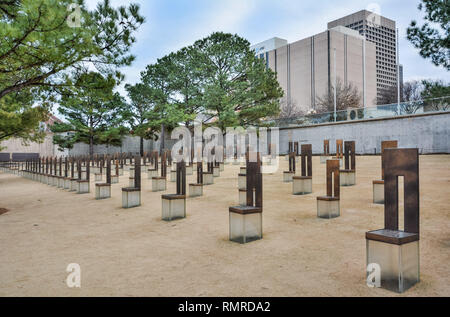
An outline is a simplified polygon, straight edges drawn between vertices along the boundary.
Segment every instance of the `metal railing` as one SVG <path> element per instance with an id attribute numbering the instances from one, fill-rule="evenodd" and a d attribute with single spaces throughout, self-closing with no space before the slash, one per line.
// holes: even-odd
<path id="1" fill-rule="evenodd" d="M 445 97 L 406 102 L 363 108 L 354 108 L 336 112 L 336 120 L 334 112 L 314 113 L 299 117 L 276 119 L 267 122 L 281 128 L 286 127 L 297 127 L 337 122 L 341 122 L 393 117 L 409 115 L 441 112 L 450 111 L 450 96 Z"/>

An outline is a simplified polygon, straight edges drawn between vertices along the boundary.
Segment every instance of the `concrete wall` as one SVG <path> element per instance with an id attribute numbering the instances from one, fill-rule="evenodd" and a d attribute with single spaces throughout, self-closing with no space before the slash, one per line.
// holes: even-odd
<path id="1" fill-rule="evenodd" d="M 401 148 L 419 148 L 421 154 L 442 153 L 450 153 L 450 112 L 437 114 L 425 114 L 396 118 L 367 120 L 343 123 L 335 123 L 305 127 L 280 129 L 280 154 L 286 154 L 288 150 L 288 144 L 290 140 L 304 144 L 312 144 L 313 154 L 321 154 L 323 150 L 323 140 L 329 139 L 331 153 L 335 152 L 336 139 L 342 139 L 346 141 L 356 141 L 356 153 L 361 154 L 380 154 L 381 141 L 388 140 L 398 140 Z M 95 154 L 113 154 L 118 152 L 139 153 L 139 138 L 129 136 L 124 139 L 122 147 L 95 146 L 94 150 Z M 63 154 L 58 152 L 50 152 L 50 148 L 56 149 L 47 142 L 39 147 L 31 147 L 27 149 L 11 147 L 1 152 L 38 153 L 42 156 Z M 74 155 L 88 155 L 88 144 L 76 144 L 69 154 Z M 159 150 L 160 141 L 144 141 L 144 151 Z M 170 139 L 170 133 L 166 133 L 165 144 L 165 149 L 171 149 L 176 141 Z"/>
<path id="2" fill-rule="evenodd" d="M 55 156 L 66 155 L 66 153 L 58 150 L 58 146 L 53 144 L 53 133 L 48 133 L 45 138 L 43 143 L 32 142 L 28 144 L 23 144 L 22 140 L 13 138 L 0 143 L 0 147 L 5 147 L 1 152 L 12 153 L 39 153 L 41 157 L 50 156 Z"/>
<path id="3" fill-rule="evenodd" d="M 448 113 L 420 115 L 391 119 L 379 119 L 315 126 L 296 128 L 288 128 L 280 130 L 280 153 L 286 154 L 288 150 L 288 143 L 292 133 L 292 141 L 297 141 L 303 144 L 312 144 L 313 154 L 319 154 L 323 152 L 323 139 L 330 139 L 330 152 L 335 153 L 336 139 L 342 139 L 345 141 L 356 141 L 356 152 L 359 154 L 369 154 L 380 153 L 381 149 L 381 141 L 388 140 L 399 140 L 399 147 L 406 148 L 419 148 L 420 153 L 424 154 L 437 153 L 450 153 L 450 112 L 446 112 Z"/>
<path id="4" fill-rule="evenodd" d="M 114 154 L 120 152 L 127 153 L 131 153 L 138 154 L 140 151 L 140 138 L 132 136 L 126 136 L 123 140 L 121 147 L 115 147 L 103 145 L 94 145 L 94 154 Z M 76 143 L 74 148 L 69 151 L 69 155 L 73 156 L 82 155 L 87 155 L 89 152 L 89 145 L 82 143 Z M 144 140 L 144 151 L 149 152 L 153 150 L 159 150 L 160 144 L 160 140 L 154 141 Z M 166 133 L 165 142 L 165 148 L 171 149 L 173 145 L 176 141 L 170 139 L 170 133 Z"/>

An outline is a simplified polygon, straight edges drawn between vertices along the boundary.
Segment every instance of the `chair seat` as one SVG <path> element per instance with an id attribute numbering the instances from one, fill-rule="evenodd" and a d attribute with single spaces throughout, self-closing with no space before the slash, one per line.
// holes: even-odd
<path id="1" fill-rule="evenodd" d="M 111 186 L 111 184 L 105 183 L 98 183 L 94 185 L 97 187 L 107 187 Z"/>
<path id="2" fill-rule="evenodd" d="M 234 207 L 229 207 L 229 212 L 237 213 L 240 214 L 244 215 L 249 214 L 262 213 L 262 209 L 261 207 L 245 206 L 236 206 Z"/>
<path id="3" fill-rule="evenodd" d="M 139 188 L 135 188 L 129 187 L 127 188 L 122 188 L 122 191 L 127 192 L 138 192 L 142 190 Z"/>
<path id="4" fill-rule="evenodd" d="M 317 200 L 328 201 L 338 201 L 341 199 L 337 197 L 325 196 L 319 196 L 318 198 L 317 196 Z"/>
<path id="5" fill-rule="evenodd" d="M 420 240 L 419 239 L 419 235 L 416 233 L 410 233 L 402 231 L 385 229 L 381 229 L 373 231 L 366 232 L 366 239 L 371 240 L 393 244 L 400 245 Z"/>
<path id="6" fill-rule="evenodd" d="M 169 200 L 178 200 L 185 199 L 186 197 L 186 195 L 169 194 L 165 195 L 162 195 L 162 199 Z"/>
<path id="7" fill-rule="evenodd" d="M 305 180 L 312 179 L 312 177 L 310 176 L 294 176 L 293 179 L 296 180 Z"/>

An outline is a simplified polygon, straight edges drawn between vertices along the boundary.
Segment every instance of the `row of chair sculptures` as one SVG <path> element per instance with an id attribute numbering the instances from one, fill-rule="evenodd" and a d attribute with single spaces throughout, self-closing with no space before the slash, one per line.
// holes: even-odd
<path id="1" fill-rule="evenodd" d="M 417 149 L 397 149 L 397 141 L 387 141 L 382 143 L 382 155 L 381 180 L 373 182 L 374 188 L 374 203 L 376 187 L 383 186 L 383 200 L 385 207 L 385 225 L 383 229 L 366 232 L 368 262 L 387 264 L 391 260 L 387 254 L 392 254 L 392 246 L 398 252 L 411 252 L 412 263 L 399 263 L 398 267 L 409 267 L 409 271 L 390 272 L 382 277 L 381 282 L 384 287 L 401 293 L 419 281 L 418 243 L 419 239 L 419 180 L 418 176 L 419 158 Z M 246 153 L 246 174 L 245 204 L 229 207 L 230 240 L 241 243 L 262 239 L 263 183 L 260 153 Z M 75 171 L 78 175 L 77 183 L 89 183 L 90 168 L 94 167 L 100 170 L 106 166 L 106 184 L 95 184 L 100 188 L 111 184 L 111 162 L 115 162 L 116 176 L 121 163 L 119 159 L 113 160 L 110 156 L 91 160 L 87 157 L 57 159 L 47 158 L 25 162 L 25 172 L 29 175 L 50 175 L 57 178 L 68 178 L 69 170 L 73 180 Z M 344 144 L 344 154 L 326 160 L 326 196 L 317 197 L 317 216 L 329 219 L 340 215 L 339 207 L 340 193 L 340 174 L 344 171 L 355 171 L 355 143 L 347 140 Z M 176 163 L 176 194 L 162 195 L 162 219 L 168 221 L 186 217 L 186 163 L 182 161 Z M 297 145 L 293 143 L 288 147 L 292 150 L 289 154 L 289 173 L 296 173 L 296 155 L 301 149 L 301 175 L 292 176 L 293 180 L 308 181 L 312 179 L 312 148 L 310 144 Z M 133 203 L 140 205 L 141 175 L 142 157 L 136 156 L 127 160 L 134 163 L 134 185 L 121 190 L 126 197 L 127 207 L 132 207 Z M 405 180 L 405 204 L 404 231 L 399 231 L 398 214 L 398 176 L 403 176 Z M 196 162 L 197 183 L 192 185 L 203 185 L 205 173 L 211 173 L 217 162 L 208 162 L 207 172 L 203 172 L 203 162 Z M 167 153 L 161 156 L 161 177 L 167 177 Z M 159 157 L 153 153 L 149 160 L 153 166 L 152 170 L 158 170 Z M 340 157 L 345 158 L 345 169 L 341 170 Z M 395 279 L 399 274 L 407 278 Z M 251 155 L 256 156 L 256 160 L 248 159 Z M 329 148 L 329 144 L 324 143 L 324 149 Z M 323 153 L 329 156 L 329 150 Z M 379 251 L 385 247 L 386 252 Z M 402 261 L 408 260 L 397 257 Z M 135 192 L 139 196 L 132 196 Z M 82 173 L 86 174 L 83 180 Z"/>
<path id="2" fill-rule="evenodd" d="M 418 149 L 399 149 L 397 140 L 381 142 L 381 180 L 373 180 L 373 204 L 384 204 L 384 213 L 385 225 L 383 229 L 366 232 L 366 242 L 367 264 L 368 268 L 379 267 L 382 272 L 378 285 L 383 288 L 402 293 L 420 281 L 419 238 L 419 154 Z M 356 167 L 355 152 L 355 141 L 348 141 L 343 144 L 343 140 L 336 140 L 336 155 L 330 158 L 329 140 L 325 140 L 321 162 L 326 162 L 326 196 L 317 196 L 317 217 L 329 219 L 340 216 L 340 187 L 342 183 L 341 176 L 346 177 L 348 182 L 351 173 L 355 173 Z M 399 201 L 398 197 L 399 177 L 404 177 L 404 230 L 399 230 Z M 289 171 L 285 173 L 284 181 L 288 179 L 286 175 L 295 174 L 296 157 L 298 153 L 298 143 L 289 143 Z M 302 146 L 302 174 L 297 178 L 301 180 L 310 176 L 309 171 L 305 174 L 305 156 L 311 158 L 310 145 Z M 345 157 L 345 169 L 341 169 L 341 158 Z M 372 272 L 369 268 L 366 276 L 370 279 Z M 355 175 L 351 175 L 355 183 Z"/>

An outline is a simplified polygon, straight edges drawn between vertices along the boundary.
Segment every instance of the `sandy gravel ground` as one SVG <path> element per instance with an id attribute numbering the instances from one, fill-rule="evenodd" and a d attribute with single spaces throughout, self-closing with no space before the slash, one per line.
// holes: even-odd
<path id="1" fill-rule="evenodd" d="M 276 174 L 264 176 L 263 240 L 241 245 L 228 241 L 228 206 L 237 205 L 238 197 L 237 182 L 238 166 L 227 165 L 225 171 L 215 184 L 204 188 L 204 197 L 187 200 L 187 218 L 170 223 L 161 221 L 161 193 L 151 193 L 151 180 L 143 179 L 142 207 L 127 210 L 121 209 L 121 187 L 127 187 L 128 171 L 118 185 L 113 185 L 112 199 L 96 202 L 91 183 L 91 194 L 79 195 L 7 174 L 0 174 L 0 207 L 10 210 L 0 216 L 0 296 L 400 296 L 381 289 L 369 289 L 365 283 L 365 231 L 383 228 L 383 206 L 372 204 L 372 180 L 380 178 L 380 157 L 357 157 L 357 186 L 341 189 L 341 217 L 333 220 L 324 220 L 316 218 L 316 196 L 325 195 L 325 165 L 319 165 L 319 157 L 314 157 L 314 194 L 306 196 L 291 196 L 291 184 L 282 184 L 282 171 L 287 169 L 287 162 L 282 158 L 282 166 Z M 421 220 L 421 282 L 401 296 L 450 296 L 450 156 L 422 156 L 420 160 Z M 81 267 L 81 289 L 69 289 L 66 285 L 66 268 L 69 263 L 78 263 Z M 168 193 L 175 193 L 175 183 L 169 183 Z M 193 183 L 195 175 L 187 180 Z"/>

